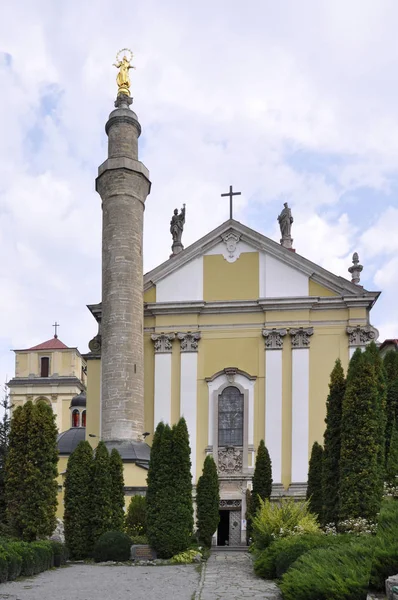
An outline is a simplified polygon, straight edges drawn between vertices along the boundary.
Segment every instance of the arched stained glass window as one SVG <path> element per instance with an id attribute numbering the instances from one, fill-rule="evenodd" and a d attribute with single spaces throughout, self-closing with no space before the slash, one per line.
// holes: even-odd
<path id="1" fill-rule="evenodd" d="M 81 418 L 82 420 L 81 425 L 82 427 L 86 427 L 86 413 L 85 409 L 82 413 Z"/>
<path id="2" fill-rule="evenodd" d="M 243 394 L 235 386 L 229 386 L 219 395 L 218 404 L 218 447 L 229 446 L 243 446 L 243 413 L 244 401 Z"/>
<path id="3" fill-rule="evenodd" d="M 72 413 L 72 427 L 79 427 L 80 423 L 80 415 L 79 410 L 75 409 Z"/>

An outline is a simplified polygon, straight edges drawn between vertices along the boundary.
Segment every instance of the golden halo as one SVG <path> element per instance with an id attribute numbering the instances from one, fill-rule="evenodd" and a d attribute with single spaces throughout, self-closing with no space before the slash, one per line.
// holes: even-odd
<path id="1" fill-rule="evenodd" d="M 129 53 L 130 57 L 128 60 L 130 63 L 133 57 L 133 53 L 130 49 L 126 48 L 123 48 L 118 52 L 116 56 L 116 60 L 120 62 L 120 58 L 119 57 L 121 53 L 124 53 L 126 56 L 126 53 Z"/>

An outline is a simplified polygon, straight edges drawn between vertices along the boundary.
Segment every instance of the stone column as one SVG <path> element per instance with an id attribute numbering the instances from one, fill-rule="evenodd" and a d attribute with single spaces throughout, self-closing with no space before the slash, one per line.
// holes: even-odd
<path id="1" fill-rule="evenodd" d="M 196 431 L 197 425 L 197 374 L 198 344 L 201 336 L 200 332 L 188 332 L 186 333 L 178 333 L 177 336 L 180 342 L 181 356 L 180 391 L 180 415 L 184 417 L 186 421 L 190 440 L 191 456 L 191 465 L 192 480 L 195 485 L 196 481 L 196 455 L 197 435 Z"/>
<path id="2" fill-rule="evenodd" d="M 160 334 L 152 334 L 151 338 L 154 343 L 155 357 L 155 371 L 154 394 L 154 431 L 160 421 L 171 424 L 171 385 L 172 353 L 172 343 L 175 338 L 175 333 L 167 334 L 162 333 Z"/>
<path id="3" fill-rule="evenodd" d="M 358 347 L 364 349 L 366 345 L 372 341 L 376 341 L 379 334 L 378 330 L 370 325 L 362 326 L 359 325 L 354 327 L 347 327 L 346 329 L 349 339 L 349 356 L 350 360 L 355 351 Z"/>
<path id="4" fill-rule="evenodd" d="M 265 441 L 272 463 L 272 468 L 273 484 L 280 484 L 282 481 L 282 364 L 283 338 L 287 333 L 286 329 L 275 329 L 264 329 L 262 333 L 265 339 Z"/>
<path id="5" fill-rule="evenodd" d="M 137 116 L 129 107 L 133 100 L 127 96 L 119 95 L 115 103 L 116 109 L 110 115 L 106 127 L 108 138 L 108 159 L 99 167 L 96 188 L 102 199 L 103 219 L 102 248 L 102 321 L 101 325 L 102 341 L 101 409 L 102 413 L 101 438 L 105 441 L 124 440 L 138 440 L 144 429 L 143 307 L 143 263 L 142 252 L 144 203 L 150 190 L 149 172 L 138 159 L 138 139 L 141 129 Z"/>
<path id="6" fill-rule="evenodd" d="M 313 327 L 305 328 L 301 327 L 296 329 L 290 329 L 289 333 L 291 337 L 292 351 L 292 468 L 291 477 L 292 483 L 302 483 L 307 482 L 309 454 L 308 450 L 309 438 L 309 348 L 310 338 L 313 334 Z"/>

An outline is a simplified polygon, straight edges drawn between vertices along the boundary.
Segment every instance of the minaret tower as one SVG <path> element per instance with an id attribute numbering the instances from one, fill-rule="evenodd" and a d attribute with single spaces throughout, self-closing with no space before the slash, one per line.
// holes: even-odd
<path id="1" fill-rule="evenodd" d="M 145 200 L 150 191 L 149 171 L 138 159 L 138 139 L 141 129 L 137 116 L 130 108 L 131 103 L 129 71 L 131 67 L 132 52 L 125 49 L 118 54 L 116 66 L 119 70 L 117 77 L 118 93 L 114 109 L 110 114 L 105 129 L 108 136 L 108 159 L 99 167 L 96 188 L 102 199 L 103 220 L 102 241 L 102 309 L 101 330 L 102 336 L 101 359 L 101 439 L 106 442 L 129 442 L 140 441 L 144 428 L 144 375 L 143 342 L 143 217 Z"/>

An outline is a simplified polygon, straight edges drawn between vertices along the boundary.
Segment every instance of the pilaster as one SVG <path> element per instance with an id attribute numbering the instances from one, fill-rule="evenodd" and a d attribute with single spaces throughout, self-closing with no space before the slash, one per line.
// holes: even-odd
<path id="1" fill-rule="evenodd" d="M 151 338 L 154 343 L 155 361 L 154 405 L 154 431 L 160 421 L 171 424 L 171 392 L 172 344 L 175 338 L 175 333 L 168 334 L 161 333 L 159 334 L 152 334 Z"/>

